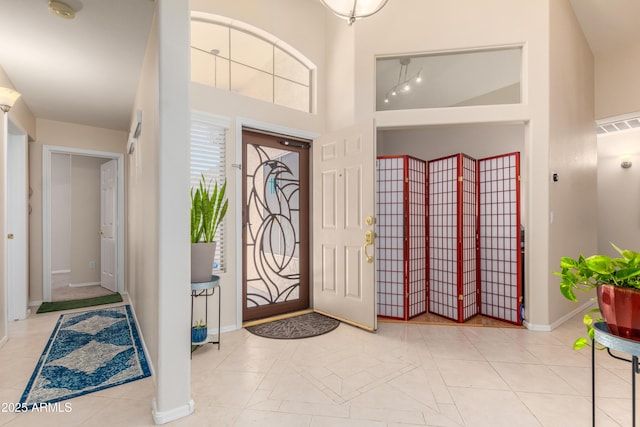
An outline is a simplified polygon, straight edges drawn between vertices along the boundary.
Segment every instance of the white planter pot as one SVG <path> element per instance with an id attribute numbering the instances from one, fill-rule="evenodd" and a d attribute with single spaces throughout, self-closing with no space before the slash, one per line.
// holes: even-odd
<path id="1" fill-rule="evenodd" d="M 209 243 L 191 243 L 191 283 L 207 282 L 211 281 L 212 271 L 215 257 L 216 241 Z"/>

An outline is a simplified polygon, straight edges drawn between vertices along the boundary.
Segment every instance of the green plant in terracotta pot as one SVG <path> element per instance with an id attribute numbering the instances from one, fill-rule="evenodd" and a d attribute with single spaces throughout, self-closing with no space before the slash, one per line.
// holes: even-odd
<path id="1" fill-rule="evenodd" d="M 211 281 L 211 274 L 215 257 L 216 242 L 214 240 L 219 226 L 226 214 L 228 206 L 228 200 L 226 196 L 226 180 L 220 187 L 216 181 L 207 183 L 204 173 L 197 187 L 192 187 L 190 191 L 191 203 L 191 283 Z"/>
<path id="2" fill-rule="evenodd" d="M 562 256 L 560 265 L 561 271 L 553 273 L 561 278 L 560 290 L 564 297 L 572 301 L 578 301 L 575 292 L 596 289 L 599 308 L 591 311 L 584 316 L 584 322 L 587 328 L 589 337 L 592 341 L 594 335 L 593 326 L 594 319 L 589 313 L 600 311 L 611 333 L 624 338 L 640 341 L 640 253 L 629 250 L 624 250 L 612 244 L 613 248 L 619 253 L 621 257 L 611 257 L 599 254 L 586 257 L 581 255 L 576 259 Z M 575 350 L 590 344 L 588 338 L 580 337 L 574 344 Z M 601 321 L 601 317 L 594 320 Z"/>

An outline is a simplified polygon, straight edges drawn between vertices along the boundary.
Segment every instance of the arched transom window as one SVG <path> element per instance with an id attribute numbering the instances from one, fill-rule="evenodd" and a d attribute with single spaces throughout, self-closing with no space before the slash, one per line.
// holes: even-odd
<path id="1" fill-rule="evenodd" d="M 191 81 L 196 82 L 260 100 L 306 112 L 312 112 L 313 79 L 315 66 L 306 58 L 290 46 L 270 34 L 249 25 L 206 14 L 201 14 L 194 12 L 191 19 Z"/>

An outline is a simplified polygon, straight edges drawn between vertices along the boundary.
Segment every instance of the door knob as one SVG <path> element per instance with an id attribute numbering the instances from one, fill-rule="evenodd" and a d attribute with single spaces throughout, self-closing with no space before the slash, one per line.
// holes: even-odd
<path id="1" fill-rule="evenodd" d="M 375 232 L 368 230 L 365 234 L 365 242 L 364 247 L 363 247 L 367 263 L 372 263 L 373 261 L 373 256 L 369 255 L 367 250 L 368 246 L 373 246 L 376 236 Z"/>
<path id="2" fill-rule="evenodd" d="M 14 235 L 15 234 L 11 233 L 7 235 L 8 239 L 14 239 Z"/>

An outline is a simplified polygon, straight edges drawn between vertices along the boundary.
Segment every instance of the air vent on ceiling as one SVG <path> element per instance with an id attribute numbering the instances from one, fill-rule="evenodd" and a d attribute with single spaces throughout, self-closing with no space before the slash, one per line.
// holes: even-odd
<path id="1" fill-rule="evenodd" d="M 608 120 L 606 122 L 600 121 L 597 122 L 597 134 L 607 134 L 615 132 L 638 128 L 640 128 L 640 117 L 633 117 L 629 118 Z"/>

